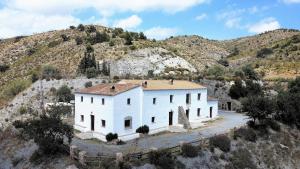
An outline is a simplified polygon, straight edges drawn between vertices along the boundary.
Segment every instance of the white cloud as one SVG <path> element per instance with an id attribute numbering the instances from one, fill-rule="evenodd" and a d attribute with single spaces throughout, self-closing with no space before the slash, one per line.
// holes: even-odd
<path id="1" fill-rule="evenodd" d="M 142 19 L 136 15 L 133 15 L 127 18 L 116 21 L 114 25 L 112 26 L 116 27 L 119 27 L 125 29 L 130 29 L 138 27 L 142 22 Z"/>
<path id="2" fill-rule="evenodd" d="M 252 25 L 248 26 L 248 31 L 252 33 L 264 33 L 262 32 L 278 29 L 280 28 L 280 24 L 275 18 L 269 17 L 270 18 L 266 18 Z"/>
<path id="3" fill-rule="evenodd" d="M 80 23 L 80 21 L 72 16 L 68 15 L 60 16 L 62 15 L 55 15 L 49 16 L 37 14 L 34 14 L 22 11 L 18 11 L 7 9 L 3 9 L 1 10 L 0 11 L 0 36 L 1 38 L 5 38 L 12 37 L 18 35 L 26 35 L 34 33 L 38 33 L 51 30 L 67 28 L 68 26 L 73 25 Z"/>
<path id="4" fill-rule="evenodd" d="M 225 26 L 229 28 L 240 28 L 241 27 L 240 24 L 241 18 L 228 18 L 225 23 Z"/>
<path id="5" fill-rule="evenodd" d="M 287 4 L 289 4 L 300 3 L 300 0 L 283 0 L 281 1 Z"/>
<path id="6" fill-rule="evenodd" d="M 173 36 L 177 34 L 178 32 L 179 31 L 175 28 L 168 28 L 158 27 L 154 27 L 149 29 L 144 32 L 147 37 L 150 38 L 158 39 L 159 40 L 167 38 L 171 36 Z"/>
<path id="7" fill-rule="evenodd" d="M 206 13 L 202 13 L 202 14 L 195 17 L 196 20 L 200 21 L 207 18 L 207 14 Z"/>

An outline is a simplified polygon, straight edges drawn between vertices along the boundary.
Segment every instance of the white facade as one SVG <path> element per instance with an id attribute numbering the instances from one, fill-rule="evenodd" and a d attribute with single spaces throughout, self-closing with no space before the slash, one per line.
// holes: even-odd
<path id="1" fill-rule="evenodd" d="M 181 125 L 178 122 L 178 109 L 180 105 L 187 113 L 188 120 L 192 123 L 205 121 L 214 118 L 218 115 L 218 104 L 217 100 L 207 101 L 207 88 L 193 89 L 180 89 L 158 90 L 144 90 L 142 85 L 120 93 L 116 95 L 108 96 L 95 94 L 75 93 L 75 123 L 74 128 L 82 132 L 88 132 L 92 134 L 92 136 L 106 142 L 105 136 L 109 133 L 117 133 L 120 139 L 125 141 L 139 137 L 139 134 L 135 133 L 137 128 L 143 125 L 149 126 L 151 134 L 167 130 L 171 126 Z M 191 103 L 186 103 L 187 99 Z M 127 121 L 127 126 L 125 126 L 125 121 Z M 185 98 L 190 96 L 190 99 Z M 104 105 L 102 102 L 104 98 Z M 129 120 L 130 122 L 128 127 Z"/>

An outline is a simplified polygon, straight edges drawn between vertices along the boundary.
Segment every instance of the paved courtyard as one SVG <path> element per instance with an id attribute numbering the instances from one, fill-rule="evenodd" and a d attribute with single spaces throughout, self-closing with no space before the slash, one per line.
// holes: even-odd
<path id="1" fill-rule="evenodd" d="M 72 144 L 78 146 L 80 150 L 84 150 L 90 155 L 95 156 L 101 154 L 114 154 L 118 152 L 131 153 L 142 150 L 146 150 L 153 147 L 159 148 L 163 148 L 172 147 L 178 145 L 180 141 L 184 141 L 188 142 L 202 138 L 207 138 L 215 135 L 227 133 L 231 129 L 245 125 L 247 121 L 247 116 L 237 113 L 233 112 L 229 112 L 219 111 L 220 119 L 209 123 L 207 126 L 192 130 L 188 132 L 184 133 L 169 133 L 161 134 L 154 136 L 150 136 L 130 141 L 123 145 L 108 145 L 99 141 L 91 140 L 82 140 L 74 137 Z"/>

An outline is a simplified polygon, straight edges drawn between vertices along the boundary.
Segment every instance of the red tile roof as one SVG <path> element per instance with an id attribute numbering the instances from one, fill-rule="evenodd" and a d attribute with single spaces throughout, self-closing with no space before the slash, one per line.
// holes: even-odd
<path id="1" fill-rule="evenodd" d="M 87 88 L 82 89 L 76 92 L 76 93 L 91 94 L 102 95 L 113 96 L 129 90 L 135 88 L 139 86 L 140 85 L 135 84 L 131 84 L 127 83 L 129 84 L 101 84 L 97 85 Z M 115 89 L 114 90 L 112 89 L 113 85 Z"/>

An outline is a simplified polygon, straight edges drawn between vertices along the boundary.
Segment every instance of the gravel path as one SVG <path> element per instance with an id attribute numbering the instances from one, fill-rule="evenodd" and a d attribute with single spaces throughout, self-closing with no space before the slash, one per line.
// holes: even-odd
<path id="1" fill-rule="evenodd" d="M 80 150 L 84 150 L 90 155 L 95 156 L 99 154 L 115 154 L 116 152 L 131 153 L 140 150 L 146 150 L 153 147 L 160 148 L 172 147 L 178 145 L 180 141 L 184 141 L 188 142 L 202 138 L 207 138 L 215 135 L 227 133 L 229 130 L 235 127 L 239 127 L 246 124 L 248 118 L 242 114 L 237 113 L 233 112 L 227 112 L 219 111 L 219 116 L 222 118 L 209 124 L 205 127 L 193 130 L 186 133 L 168 133 L 155 136 L 145 137 L 147 138 L 141 138 L 137 140 L 133 140 L 128 142 L 124 145 L 109 145 L 95 141 L 87 140 L 83 140 L 74 138 L 72 144 L 78 146 Z"/>

